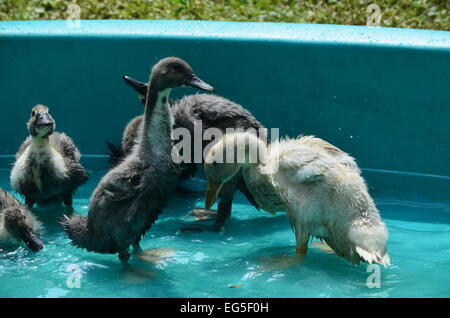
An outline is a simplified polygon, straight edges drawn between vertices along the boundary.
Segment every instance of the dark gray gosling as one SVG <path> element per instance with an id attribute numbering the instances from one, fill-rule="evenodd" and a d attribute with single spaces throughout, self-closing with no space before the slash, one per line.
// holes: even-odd
<path id="1" fill-rule="evenodd" d="M 12 246 L 17 247 L 22 241 L 31 250 L 35 252 L 44 248 L 44 244 L 40 239 L 38 235 L 41 229 L 41 224 L 28 209 L 12 196 L 2 189 L 0 189 L 0 247 L 8 246 L 8 247 Z"/>
<path id="2" fill-rule="evenodd" d="M 189 129 L 191 136 L 194 136 L 194 122 L 201 120 L 203 132 L 209 128 L 219 128 L 224 134 L 227 128 L 241 129 L 245 130 L 251 128 L 258 130 L 264 127 L 252 114 L 240 105 L 220 96 L 209 94 L 197 94 L 186 96 L 179 100 L 172 103 L 171 109 L 174 120 L 174 128 L 182 127 Z M 258 209 L 260 208 L 248 190 L 241 173 L 239 173 L 223 187 L 219 195 L 220 200 L 218 206 L 218 215 L 214 226 L 215 230 L 221 230 L 227 218 L 231 215 L 232 203 L 236 189 L 244 194 L 249 201 Z M 109 143 L 107 144 L 110 149 L 110 162 L 114 164 L 121 161 L 126 155 L 130 153 L 133 147 L 136 142 L 138 133 L 143 119 L 142 115 L 134 118 L 128 123 L 124 131 L 121 145 L 117 147 Z M 145 96 L 147 92 L 147 84 L 138 81 L 130 77 L 126 76 L 124 78 L 125 82 L 135 89 L 138 94 L 141 101 L 145 104 Z M 181 180 L 194 176 L 197 171 L 197 164 L 191 164 L 183 163 L 181 166 Z M 203 150 L 209 142 L 209 141 L 203 141 Z M 192 143 L 191 147 L 193 159 L 194 146 Z"/>
<path id="3" fill-rule="evenodd" d="M 117 166 L 111 169 L 102 179 L 94 191 L 90 201 L 89 212 L 87 217 L 76 215 L 62 219 L 63 227 L 75 246 L 99 253 L 118 254 L 119 258 L 125 264 L 130 257 L 129 246 L 133 246 L 133 252 L 140 252 L 139 243 L 142 237 L 150 228 L 162 211 L 177 184 L 179 176 L 179 169 L 172 159 L 171 154 L 173 145 L 171 139 L 173 120 L 168 100 L 171 89 L 183 86 L 189 86 L 210 91 L 214 89 L 198 78 L 186 62 L 178 58 L 172 57 L 163 59 L 156 64 L 151 71 L 141 132 L 138 135 L 138 141 L 128 156 Z"/>
<path id="4" fill-rule="evenodd" d="M 88 180 L 88 174 L 85 168 L 81 166 L 80 161 L 81 154 L 70 137 L 63 133 L 54 132 L 55 128 L 55 122 L 49 112 L 48 106 L 38 105 L 32 109 L 31 116 L 27 125 L 30 136 L 24 141 L 16 155 L 16 160 L 12 169 L 10 179 L 12 188 L 25 197 L 26 206 L 32 208 L 35 203 L 40 204 L 48 204 L 62 202 L 67 206 L 72 206 L 73 195 L 77 188 L 83 184 Z"/>

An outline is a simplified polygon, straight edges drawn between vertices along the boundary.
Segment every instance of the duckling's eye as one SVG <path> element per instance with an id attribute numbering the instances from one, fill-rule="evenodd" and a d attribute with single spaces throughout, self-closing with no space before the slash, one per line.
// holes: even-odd
<path id="1" fill-rule="evenodd" d="M 35 116 L 35 111 L 32 111 L 31 116 L 35 117 L 33 116 Z"/>

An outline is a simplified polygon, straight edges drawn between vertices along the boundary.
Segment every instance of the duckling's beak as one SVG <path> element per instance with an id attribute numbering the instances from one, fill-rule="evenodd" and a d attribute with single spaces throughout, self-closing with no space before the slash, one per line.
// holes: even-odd
<path id="1" fill-rule="evenodd" d="M 123 78 L 125 82 L 133 88 L 142 96 L 146 96 L 148 88 L 148 84 L 136 80 L 128 76 L 124 76 Z"/>
<path id="2" fill-rule="evenodd" d="M 208 178 L 208 183 L 206 193 L 205 204 L 205 208 L 209 210 L 214 203 L 223 184 L 223 182 L 221 183 L 216 182 L 209 179 Z"/>
<path id="3" fill-rule="evenodd" d="M 53 121 L 52 120 L 47 112 L 41 112 L 36 114 L 36 122 L 35 124 L 37 128 L 47 127 L 53 125 Z"/>
<path id="4" fill-rule="evenodd" d="M 44 248 L 44 244 L 43 243 L 40 239 L 32 230 L 28 229 L 24 233 L 23 232 L 21 237 L 24 242 L 28 248 L 34 252 L 36 252 Z"/>
<path id="5" fill-rule="evenodd" d="M 195 88 L 207 91 L 214 91 L 215 89 L 211 86 L 202 80 L 196 75 L 192 73 L 186 81 L 185 84 L 194 88 Z"/>

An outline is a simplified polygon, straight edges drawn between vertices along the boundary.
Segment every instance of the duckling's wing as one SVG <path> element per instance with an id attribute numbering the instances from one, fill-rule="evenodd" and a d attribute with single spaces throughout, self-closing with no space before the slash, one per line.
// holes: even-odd
<path id="1" fill-rule="evenodd" d="M 79 186 L 85 183 L 89 178 L 87 170 L 80 164 L 81 153 L 80 152 L 73 141 L 70 137 L 63 133 L 55 133 L 50 136 L 50 140 L 51 144 L 64 158 L 69 160 L 70 164 L 68 165 L 69 169 L 68 175 L 71 184 L 71 188 L 75 189 Z"/>
<path id="2" fill-rule="evenodd" d="M 194 120 L 201 120 L 204 129 L 213 127 L 223 130 L 227 128 L 241 128 L 245 129 L 252 128 L 258 129 L 264 127 L 251 113 L 240 105 L 222 97 L 211 94 L 197 94 L 193 95 L 187 96 L 177 102 L 173 107 L 173 112 L 176 122 L 185 127 Z"/>
<path id="3" fill-rule="evenodd" d="M 330 165 L 321 154 L 309 149 L 305 147 L 299 147 L 296 149 L 290 149 L 287 151 L 281 151 L 278 161 L 279 163 L 277 175 L 281 175 L 294 183 L 308 183 L 320 181 L 324 180 L 326 173 L 330 170 Z"/>
<path id="4" fill-rule="evenodd" d="M 303 146 L 310 148 L 311 150 L 319 152 L 328 155 L 341 164 L 347 167 L 355 170 L 359 172 L 359 168 L 356 163 L 355 159 L 345 152 L 335 146 L 320 138 L 312 136 L 303 136 L 296 140 Z"/>
<path id="5" fill-rule="evenodd" d="M 115 176 L 114 178 L 110 178 L 107 182 L 104 183 L 100 193 L 99 194 L 108 200 L 115 203 L 124 202 L 135 198 L 139 195 L 139 191 L 142 183 L 142 170 L 131 171 L 133 170 L 127 170 L 122 173 Z"/>
<path id="6" fill-rule="evenodd" d="M 53 147 L 55 147 L 64 157 L 69 158 L 74 161 L 79 162 L 81 156 L 80 152 L 71 138 L 64 133 L 55 133 L 50 136 L 50 141 Z"/>
<path id="7" fill-rule="evenodd" d="M 138 169 L 135 174 L 130 174 L 132 169 L 126 169 L 118 170 L 117 168 L 124 167 L 120 165 L 107 173 L 102 179 L 95 190 L 90 200 L 89 213 L 87 218 L 90 225 L 95 228 L 97 233 L 109 233 L 107 235 L 113 231 L 121 232 L 126 224 L 130 225 L 130 216 L 135 213 L 130 211 L 134 201 L 138 198 L 140 185 L 142 178 L 142 170 Z"/>

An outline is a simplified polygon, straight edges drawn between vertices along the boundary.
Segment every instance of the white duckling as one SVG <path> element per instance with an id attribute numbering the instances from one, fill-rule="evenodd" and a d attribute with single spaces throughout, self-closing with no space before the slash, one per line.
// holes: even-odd
<path id="1" fill-rule="evenodd" d="M 234 133 L 223 136 L 210 150 L 205 159 L 205 171 L 208 181 L 205 205 L 207 209 L 211 208 L 222 185 L 242 169 L 246 185 L 261 208 L 269 212 L 285 211 L 296 236 L 297 254 L 305 256 L 311 236 L 323 239 L 334 251 L 339 256 L 344 258 L 354 265 L 361 262 L 378 263 L 386 266 L 391 263 L 386 248 L 388 233 L 373 200 L 369 194 L 367 187 L 353 158 L 336 147 L 321 139 L 310 136 L 304 136 L 297 139 L 284 139 L 268 146 L 253 134 L 247 133 Z M 234 158 L 233 162 L 225 161 L 226 156 Z"/>

